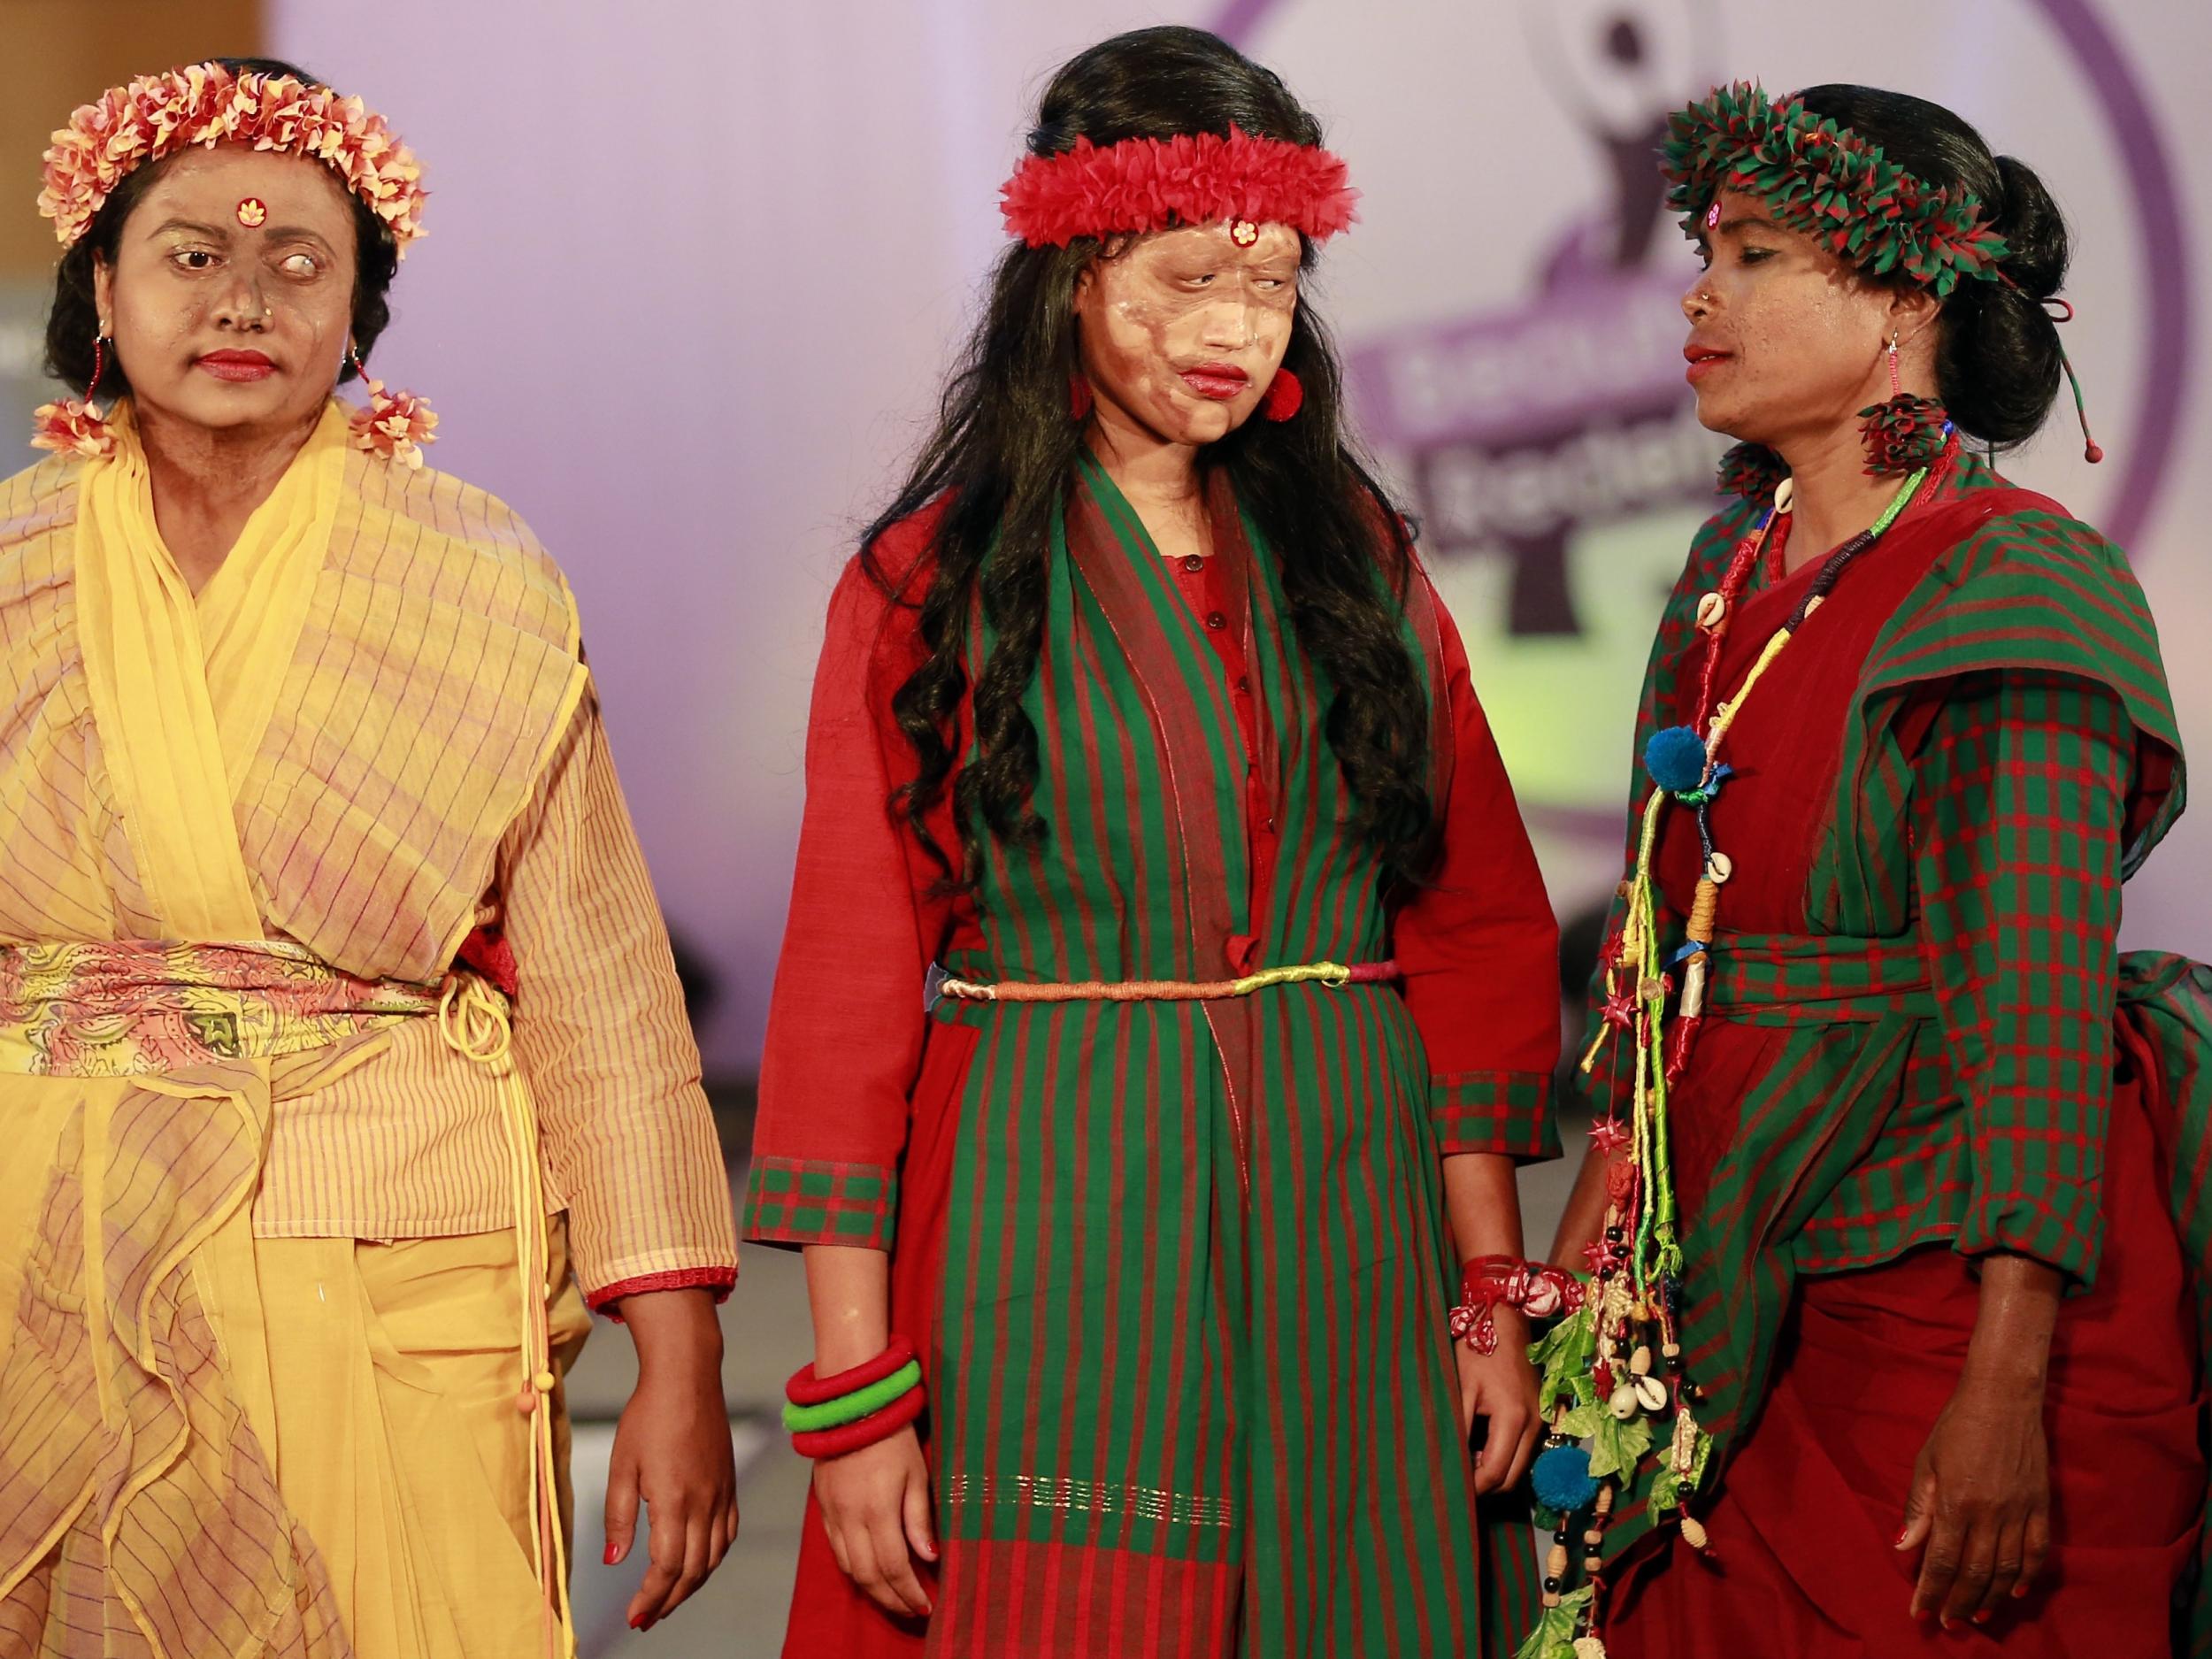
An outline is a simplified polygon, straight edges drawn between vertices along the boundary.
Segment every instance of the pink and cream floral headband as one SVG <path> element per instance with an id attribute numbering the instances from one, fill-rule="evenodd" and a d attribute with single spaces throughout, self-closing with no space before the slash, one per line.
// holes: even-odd
<path id="1" fill-rule="evenodd" d="M 388 226 L 403 257 L 409 242 L 422 234 L 420 168 L 412 152 L 363 101 L 288 76 L 268 76 L 208 62 L 138 78 L 77 109 L 46 150 L 39 211 L 55 221 L 58 241 L 69 247 L 80 239 L 122 180 L 139 166 L 191 149 L 230 142 L 321 160 Z"/>
<path id="2" fill-rule="evenodd" d="M 58 239 L 65 248 L 77 244 L 124 178 L 141 166 L 199 147 L 229 143 L 320 160 L 388 227 L 401 258 L 411 241 L 422 234 L 420 167 L 411 150 L 361 101 L 291 76 L 234 70 L 212 60 L 136 79 L 75 110 L 46 150 L 38 209 L 56 223 Z M 352 446 L 411 468 L 423 465 L 423 445 L 434 442 L 435 416 L 426 400 L 371 379 L 354 357 L 371 402 L 350 417 Z M 112 453 L 117 441 L 102 410 L 94 403 L 108 345 L 96 343 L 93 381 L 85 396 L 42 404 L 34 413 L 33 448 L 96 460 Z M 266 220 L 265 204 L 250 196 L 236 207 L 240 224 L 252 229 Z"/>

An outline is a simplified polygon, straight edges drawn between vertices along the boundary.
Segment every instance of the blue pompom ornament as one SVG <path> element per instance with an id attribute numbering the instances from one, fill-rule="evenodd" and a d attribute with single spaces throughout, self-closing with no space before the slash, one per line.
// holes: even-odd
<path id="1" fill-rule="evenodd" d="M 1531 1472 L 1532 1486 L 1537 1503 L 1564 1517 L 1587 1508 L 1597 1495 L 1598 1481 L 1591 1475 L 1589 1452 L 1578 1445 L 1549 1448 L 1536 1459 Z"/>
<path id="2" fill-rule="evenodd" d="M 1647 742 L 1644 757 L 1647 772 L 1657 786 L 1673 795 L 1696 791 L 1703 784 L 1708 758 L 1705 743 L 1692 727 L 1678 725 L 1657 732 Z"/>

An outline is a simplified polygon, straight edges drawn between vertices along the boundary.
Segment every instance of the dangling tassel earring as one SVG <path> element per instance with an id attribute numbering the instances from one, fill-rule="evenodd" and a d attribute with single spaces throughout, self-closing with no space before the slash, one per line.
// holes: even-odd
<path id="1" fill-rule="evenodd" d="M 1871 476 L 1901 476 L 1933 465 L 1942 453 L 1951 430 L 1941 403 L 1903 392 L 1899 365 L 1899 338 L 1893 332 L 1886 346 L 1888 373 L 1893 392 L 1889 401 L 1862 410 L 1862 439 L 1868 456 L 1867 473 Z"/>
<path id="2" fill-rule="evenodd" d="M 367 406 L 356 409 L 349 420 L 351 446 L 410 468 L 420 468 L 424 464 L 423 445 L 434 442 L 438 418 L 426 400 L 407 391 L 388 392 L 383 383 L 369 376 L 356 348 L 349 344 L 347 364 L 362 382 L 370 397 Z"/>
<path id="3" fill-rule="evenodd" d="M 1278 423 L 1286 422 L 1294 417 L 1302 406 L 1303 394 L 1302 383 L 1296 374 L 1286 367 L 1279 368 L 1263 397 L 1260 411 L 1268 421 Z"/>
<path id="4" fill-rule="evenodd" d="M 1094 402 L 1093 390 L 1086 377 L 1079 373 L 1070 376 L 1070 420 L 1079 424 L 1087 419 L 1093 410 Z"/>
<path id="5" fill-rule="evenodd" d="M 34 432 L 31 442 L 32 448 L 91 459 L 104 458 L 112 454 L 117 443 L 104 416 L 92 402 L 102 381 L 113 342 L 104 322 L 95 341 L 95 365 L 84 396 L 41 404 L 34 412 Z"/>
<path id="6" fill-rule="evenodd" d="M 2086 414 L 2085 398 L 2081 383 L 2062 341 L 2060 349 L 2062 365 L 2070 387 L 2085 442 L 2085 459 L 2091 465 L 2101 463 L 2105 453 L 2092 435 Z M 2060 309 L 2052 314 L 2054 324 L 2071 322 L 2075 314 L 2074 308 L 2070 302 L 2054 297 L 2042 302 L 2047 312 L 2052 306 Z"/>

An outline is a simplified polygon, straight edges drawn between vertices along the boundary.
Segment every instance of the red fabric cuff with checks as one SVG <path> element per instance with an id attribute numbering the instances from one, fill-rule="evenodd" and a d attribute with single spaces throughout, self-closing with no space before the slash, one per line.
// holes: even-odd
<path id="1" fill-rule="evenodd" d="M 1447 1156 L 1468 1153 L 1502 1154 L 1530 1161 L 1559 1157 L 1562 1148 L 1550 1097 L 1551 1079 L 1537 1073 L 1497 1071 L 1460 1072 L 1431 1079 L 1431 1110 L 1441 1152 Z"/>
<path id="2" fill-rule="evenodd" d="M 791 1246 L 832 1244 L 889 1250 L 895 1232 L 898 1181 L 895 1171 L 873 1164 L 771 1158 L 757 1159 L 751 1169 L 747 1196 L 745 1237 L 760 1241 Z"/>

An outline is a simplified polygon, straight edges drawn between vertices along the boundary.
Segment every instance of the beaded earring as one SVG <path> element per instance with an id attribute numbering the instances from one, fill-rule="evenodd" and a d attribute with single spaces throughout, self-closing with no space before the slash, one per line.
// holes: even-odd
<path id="1" fill-rule="evenodd" d="M 1899 336 L 1893 332 L 1886 348 L 1893 395 L 1888 401 L 1862 410 L 1862 441 L 1868 455 L 1868 476 L 1901 476 L 1932 464 L 1946 442 L 1951 430 L 1943 404 L 1903 391 L 1899 365 Z"/>

